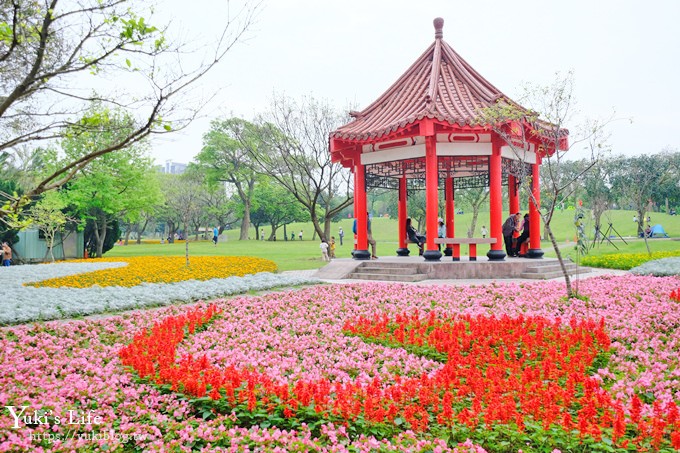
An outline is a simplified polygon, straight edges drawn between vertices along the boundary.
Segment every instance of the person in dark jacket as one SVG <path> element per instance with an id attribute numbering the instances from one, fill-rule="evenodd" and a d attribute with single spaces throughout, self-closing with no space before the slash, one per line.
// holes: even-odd
<path id="1" fill-rule="evenodd" d="M 424 235 L 419 234 L 417 230 L 412 226 L 412 222 L 411 218 L 406 218 L 406 234 L 409 241 L 418 245 L 419 249 L 419 255 L 423 255 L 426 238 Z"/>
<path id="2" fill-rule="evenodd" d="M 519 253 L 523 244 L 529 240 L 530 236 L 530 227 L 529 214 L 525 214 L 523 221 L 523 229 L 521 235 L 517 239 L 517 252 Z"/>
<path id="3" fill-rule="evenodd" d="M 507 256 L 513 257 L 518 255 L 516 249 L 513 245 L 513 235 L 517 227 L 521 221 L 522 216 L 519 212 L 509 216 L 504 223 L 502 227 L 502 232 L 504 239 L 506 250 Z"/>

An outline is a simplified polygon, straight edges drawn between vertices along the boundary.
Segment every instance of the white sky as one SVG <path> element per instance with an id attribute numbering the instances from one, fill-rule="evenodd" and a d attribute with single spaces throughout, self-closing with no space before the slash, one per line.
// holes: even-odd
<path id="1" fill-rule="evenodd" d="M 221 91 L 204 112 L 205 116 L 187 129 L 154 142 L 152 155 L 160 163 L 167 159 L 187 163 L 201 150 L 203 134 L 208 131 L 210 118 L 236 116 L 248 119 L 265 110 L 274 90 L 296 98 L 309 94 L 342 108 L 352 104 L 361 110 L 378 97 L 411 65 L 434 40 L 433 18 L 444 17 L 444 39 L 481 74 L 509 97 L 518 97 L 523 82 L 545 85 L 553 82 L 555 72 L 574 70 L 579 112 L 590 118 L 608 117 L 614 109 L 619 120 L 610 125 L 610 143 L 615 154 L 657 153 L 665 147 L 680 149 L 680 0 L 645 2 L 625 0 L 522 0 L 514 1 L 380 0 L 374 1 L 266 0 L 245 42 L 239 43 L 202 83 L 204 91 Z M 164 14 L 169 14 L 174 24 L 204 37 L 219 29 L 226 8 L 227 0 L 162 0 Z M 232 12 L 243 3 L 231 2 Z"/>

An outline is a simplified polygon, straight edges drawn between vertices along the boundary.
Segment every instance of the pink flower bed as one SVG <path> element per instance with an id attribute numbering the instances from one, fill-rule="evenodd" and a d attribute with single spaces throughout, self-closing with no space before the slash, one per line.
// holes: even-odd
<path id="1" fill-rule="evenodd" d="M 181 344 L 179 354 L 207 355 L 209 362 L 218 367 L 250 367 L 281 381 L 328 378 L 336 381 L 369 383 L 376 377 L 391 383 L 396 375 L 407 376 L 432 375 L 444 365 L 399 349 L 369 343 L 341 332 L 346 320 L 380 313 L 391 317 L 417 309 L 423 312 L 433 311 L 443 316 L 458 313 L 477 315 L 540 316 L 549 319 L 603 319 L 612 342 L 609 366 L 596 373 L 614 397 L 628 403 L 635 394 L 645 401 L 680 402 L 680 304 L 668 296 L 678 285 L 678 278 L 633 277 L 629 276 L 581 280 L 579 289 L 586 299 L 563 300 L 563 284 L 542 282 L 527 284 L 433 287 L 381 284 L 322 286 L 253 298 L 243 297 L 215 302 L 222 313 L 206 330 L 195 334 Z M 161 309 L 96 320 L 50 323 L 1 329 L 2 357 L 0 364 L 0 406 L 12 406 L 15 414 L 25 405 L 24 417 L 40 410 L 37 420 L 18 420 L 6 408 L 0 417 L 0 451 L 58 451 L 137 448 L 144 451 L 197 451 L 204 450 L 243 451 L 258 448 L 274 451 L 441 451 L 475 452 L 485 450 L 471 444 L 448 447 L 443 440 L 429 438 L 427 433 L 406 432 L 386 441 L 365 437 L 351 439 L 343 426 L 325 425 L 317 437 L 304 425 L 294 431 L 283 431 L 274 427 L 245 429 L 235 425 L 230 415 L 220 415 L 208 420 L 182 397 L 136 382 L 134 375 L 123 368 L 117 354 L 142 328 L 149 328 L 162 317 L 186 312 L 196 305 Z M 643 414 L 652 415 L 652 404 L 644 404 Z"/>

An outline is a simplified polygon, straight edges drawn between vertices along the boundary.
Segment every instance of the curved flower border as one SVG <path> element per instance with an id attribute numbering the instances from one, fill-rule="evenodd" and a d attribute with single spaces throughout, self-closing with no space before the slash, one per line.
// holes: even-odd
<path id="1" fill-rule="evenodd" d="M 407 378 L 395 374 L 393 383 L 387 384 L 375 377 L 369 384 L 335 382 L 325 378 L 314 381 L 279 382 L 262 372 L 234 367 L 219 369 L 209 363 L 206 356 L 185 355 L 176 361 L 177 345 L 221 312 L 214 304 L 176 316 L 171 316 L 134 336 L 134 340 L 119 352 L 121 363 L 135 371 L 140 378 L 193 398 L 205 412 L 230 412 L 248 425 L 271 423 L 280 427 L 302 423 L 362 423 L 362 431 L 389 437 L 404 429 L 425 433 L 433 424 L 435 429 L 450 427 L 488 430 L 495 424 L 511 424 L 520 432 L 526 431 L 530 422 L 540 424 L 546 433 L 553 424 L 569 432 L 576 429 L 581 437 L 589 435 L 598 442 L 604 440 L 626 449 L 632 441 L 639 448 L 646 443 L 656 450 L 664 443 L 680 450 L 680 412 L 674 402 L 654 403 L 652 416 L 643 416 L 641 399 L 635 395 L 627 405 L 610 397 L 598 379 L 585 375 L 598 353 L 607 353 L 610 343 L 603 322 L 571 320 L 569 325 L 539 317 L 507 317 L 468 316 L 437 318 L 434 312 L 421 318 L 418 313 L 397 315 L 393 321 L 385 315 L 348 320 L 343 328 L 344 333 L 440 357 L 447 364 L 433 375 Z"/>
<path id="2" fill-rule="evenodd" d="M 125 266 L 127 263 L 111 262 L 99 263 L 57 263 L 53 264 L 14 266 L 2 269 L 0 273 L 0 285 L 3 302 L 0 306 L 0 325 L 15 324 L 25 322 L 59 319 L 139 308 L 169 305 L 181 301 L 194 301 L 208 298 L 241 294 L 252 290 L 257 291 L 284 286 L 292 286 L 319 283 L 317 279 L 268 273 L 203 281 L 190 280 L 182 282 L 163 284 L 144 284 L 129 288 L 121 287 L 60 288 L 22 286 L 26 283 L 57 277 L 105 269 Z"/>

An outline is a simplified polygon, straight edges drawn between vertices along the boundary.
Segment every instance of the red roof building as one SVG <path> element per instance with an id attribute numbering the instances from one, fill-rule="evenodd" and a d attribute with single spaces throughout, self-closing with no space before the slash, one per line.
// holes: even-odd
<path id="1" fill-rule="evenodd" d="M 502 213 L 503 209 L 502 186 L 507 183 L 509 212 L 519 212 L 518 186 L 522 179 L 531 176 L 533 197 L 539 201 L 538 175 L 541 157 L 550 151 L 549 141 L 544 140 L 529 123 L 508 120 L 503 126 L 506 131 L 521 130 L 529 133 L 515 143 L 508 143 L 508 134 L 497 134 L 500 129 L 489 124 L 484 110 L 502 103 L 522 109 L 476 71 L 443 40 L 443 19 L 434 19 L 435 41 L 387 91 L 362 111 L 349 113 L 355 119 L 330 134 L 330 150 L 332 159 L 353 170 L 355 181 L 355 214 L 358 226 L 358 245 L 353 257 L 368 260 L 367 239 L 366 188 L 371 187 L 385 187 L 399 190 L 399 255 L 408 255 L 406 228 L 408 190 L 426 189 L 426 260 L 439 260 L 442 256 L 433 240 L 437 237 L 439 184 L 443 182 L 446 201 L 445 221 L 448 239 L 455 237 L 454 212 L 454 188 L 489 187 L 490 237 L 496 241 L 487 255 L 490 260 L 503 260 Z M 527 256 L 539 259 L 543 254 L 540 245 L 540 217 L 534 203 L 530 202 L 530 242 Z M 460 251 L 456 245 L 449 245 L 446 252 L 458 260 Z M 559 148 L 566 150 L 566 130 Z"/>

